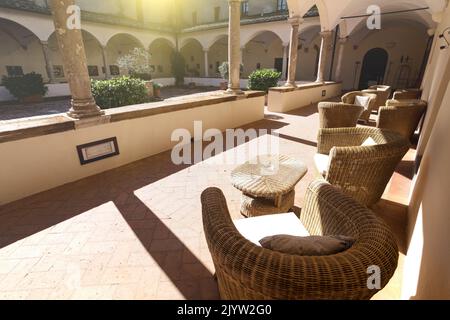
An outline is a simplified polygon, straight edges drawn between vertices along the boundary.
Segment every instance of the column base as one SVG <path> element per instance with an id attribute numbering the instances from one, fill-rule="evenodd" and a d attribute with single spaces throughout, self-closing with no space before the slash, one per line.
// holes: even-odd
<path id="1" fill-rule="evenodd" d="M 72 99 L 71 102 L 71 108 L 67 113 L 68 116 L 75 119 L 81 119 L 101 116 L 105 114 L 105 112 L 103 111 L 98 107 L 93 99 L 81 100 L 76 100 Z"/>
<path id="2" fill-rule="evenodd" d="M 296 83 L 294 82 L 286 82 L 284 85 L 284 87 L 293 88 L 297 87 Z"/>
<path id="3" fill-rule="evenodd" d="M 235 89 L 231 88 L 229 88 L 224 92 L 228 94 L 242 95 L 245 93 L 239 88 Z"/>

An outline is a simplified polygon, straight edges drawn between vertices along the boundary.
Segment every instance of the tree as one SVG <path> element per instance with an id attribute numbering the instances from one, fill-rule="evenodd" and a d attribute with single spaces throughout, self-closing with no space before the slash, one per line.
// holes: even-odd
<path id="1" fill-rule="evenodd" d="M 151 56 L 149 52 L 143 48 L 135 47 L 137 48 L 132 49 L 129 53 L 122 56 L 118 58 L 117 63 L 120 68 L 127 69 L 132 77 L 139 78 L 143 80 L 151 80 L 151 73 L 152 71 L 150 66 L 150 62 Z"/>
<path id="2" fill-rule="evenodd" d="M 185 60 L 183 56 L 180 52 L 174 52 L 171 57 L 172 71 L 172 73 L 175 78 L 175 84 L 176 86 L 180 86 L 184 84 L 184 79 L 186 71 L 185 66 L 186 65 Z"/>

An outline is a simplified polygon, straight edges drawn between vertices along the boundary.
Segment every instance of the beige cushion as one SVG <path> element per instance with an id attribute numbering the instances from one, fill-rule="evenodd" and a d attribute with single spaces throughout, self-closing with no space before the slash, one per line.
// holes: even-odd
<path id="1" fill-rule="evenodd" d="M 280 214 L 263 216 L 259 217 L 236 220 L 234 222 L 235 226 L 242 236 L 260 247 L 260 240 L 266 237 L 281 234 L 285 234 L 295 236 L 309 236 L 309 233 L 294 213 L 289 213 L 285 214 Z"/>
<path id="2" fill-rule="evenodd" d="M 352 246 L 354 242 L 353 238 L 342 236 L 320 236 L 298 237 L 287 235 L 277 235 L 275 236 L 267 237 L 261 240 L 260 242 L 263 248 L 264 248 L 282 253 L 294 255 L 311 256 L 323 256 L 336 254 L 346 250 Z"/>
<path id="3" fill-rule="evenodd" d="M 368 96 L 356 96 L 355 99 L 354 105 L 365 107 L 363 108 L 368 109 L 369 105 L 370 97 Z"/>
<path id="4" fill-rule="evenodd" d="M 328 155 L 320 154 L 316 154 L 314 157 L 315 164 L 318 171 L 321 175 L 325 177 L 326 176 L 329 169 L 330 162 L 330 158 Z"/>

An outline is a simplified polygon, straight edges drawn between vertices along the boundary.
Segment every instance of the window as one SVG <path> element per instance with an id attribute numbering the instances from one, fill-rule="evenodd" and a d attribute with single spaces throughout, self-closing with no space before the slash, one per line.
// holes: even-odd
<path id="1" fill-rule="evenodd" d="M 192 15 L 192 23 L 193 25 L 197 25 L 198 23 L 198 21 L 197 12 L 193 12 Z"/>
<path id="2" fill-rule="evenodd" d="M 116 65 L 110 65 L 110 73 L 113 77 L 114 76 L 120 75 L 120 70 L 118 66 Z"/>
<path id="3" fill-rule="evenodd" d="M 23 74 L 23 70 L 21 66 L 6 66 L 6 68 L 8 76 L 13 77 L 22 76 Z"/>
<path id="4" fill-rule="evenodd" d="M 247 16 L 249 12 L 249 5 L 248 1 L 245 1 L 241 3 L 241 12 L 243 16 Z"/>
<path id="5" fill-rule="evenodd" d="M 277 10 L 280 11 L 284 11 L 288 10 L 287 3 L 287 1 L 285 0 L 278 0 L 277 3 Z"/>
<path id="6" fill-rule="evenodd" d="M 89 76 L 94 77 L 100 76 L 99 75 L 99 71 L 98 66 L 94 66 L 90 65 L 92 66 L 88 66 L 88 70 Z"/>
<path id="7" fill-rule="evenodd" d="M 219 7 L 215 7 L 214 10 L 214 21 L 216 22 L 220 21 L 220 12 L 221 8 Z"/>
<path id="8" fill-rule="evenodd" d="M 261 69 L 261 63 L 257 63 L 256 66 L 257 71 L 258 70 Z"/>

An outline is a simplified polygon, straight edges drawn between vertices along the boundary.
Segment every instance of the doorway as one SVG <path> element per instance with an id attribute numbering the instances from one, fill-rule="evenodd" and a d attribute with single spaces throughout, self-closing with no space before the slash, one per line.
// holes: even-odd
<path id="1" fill-rule="evenodd" d="M 388 61 L 388 55 L 387 51 L 381 48 L 375 48 L 368 51 L 365 56 L 363 62 L 360 79 L 359 86 L 359 90 L 366 89 L 370 86 L 378 84 L 383 84 Z"/>

